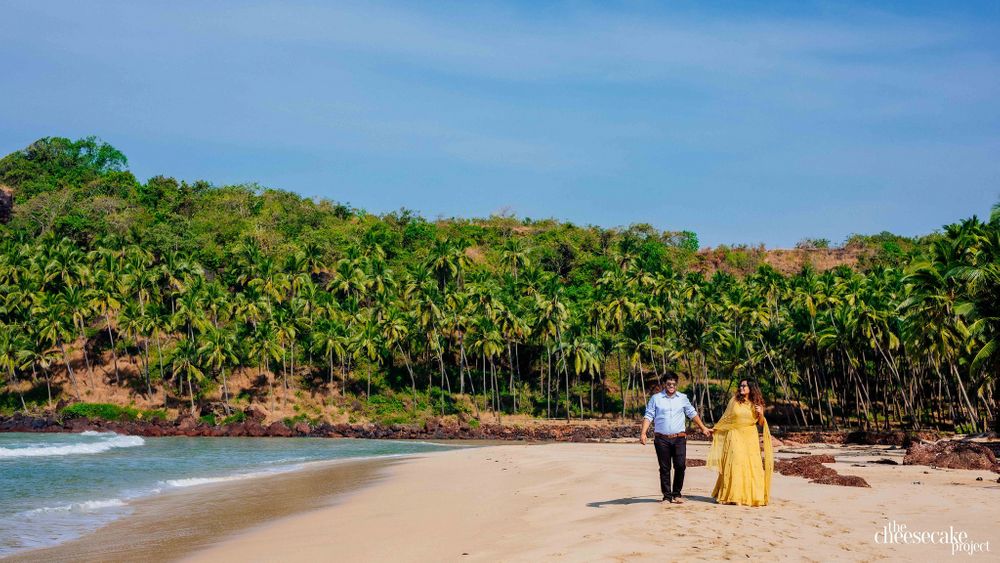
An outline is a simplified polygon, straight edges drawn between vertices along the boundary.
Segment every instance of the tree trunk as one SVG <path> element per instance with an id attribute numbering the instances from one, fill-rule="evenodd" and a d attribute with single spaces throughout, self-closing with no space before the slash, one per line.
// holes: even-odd
<path id="1" fill-rule="evenodd" d="M 546 375 L 543 375 L 543 385 L 545 386 L 546 394 L 546 418 L 551 418 L 551 349 L 546 345 L 546 356 L 547 362 Z"/>
<path id="2" fill-rule="evenodd" d="M 620 392 L 622 400 L 622 407 L 621 418 L 623 422 L 625 419 L 626 407 L 625 386 L 623 378 L 622 369 L 621 353 L 619 349 L 616 354 L 617 358 L 617 363 L 619 376 L 619 380 Z"/>
<path id="3" fill-rule="evenodd" d="M 20 398 L 22 405 L 22 410 L 26 412 L 27 410 L 26 403 L 23 396 L 19 383 L 17 379 L 15 370 L 11 368 L 10 372 L 11 378 L 15 383 L 18 387 L 18 394 Z M 36 377 L 35 372 L 35 365 L 33 361 L 32 365 L 33 381 Z M 50 402 L 51 404 L 51 397 Z"/>
<path id="4" fill-rule="evenodd" d="M 116 384 L 120 385 L 120 380 L 118 368 L 118 360 L 113 337 L 109 315 L 105 312 L 105 317 L 106 321 L 107 329 L 109 335 L 109 339 L 113 356 L 113 362 Z"/>
<path id="5" fill-rule="evenodd" d="M 93 381 L 93 369 L 91 364 L 89 361 L 89 356 L 86 348 L 87 344 L 87 340 L 85 335 L 85 331 L 81 327 L 79 331 L 79 337 L 82 341 L 82 350 L 88 375 L 88 385 L 92 390 L 94 386 Z"/>
<path id="6" fill-rule="evenodd" d="M 145 362 L 144 369 L 147 388 L 147 396 L 152 400 L 152 394 L 150 378 L 149 367 L 150 360 L 149 359 L 149 346 L 148 337 L 144 341 L 144 346 Z M 83 355 L 86 355 L 85 350 Z"/>
<path id="7" fill-rule="evenodd" d="M 225 409 L 227 416 L 231 416 L 231 408 L 229 402 L 229 396 L 225 368 L 221 368 L 221 375 L 223 384 L 224 398 L 224 403 Z"/>
<path id="8" fill-rule="evenodd" d="M 283 381 L 282 385 L 283 389 L 282 406 L 284 407 L 287 402 L 288 386 L 287 365 L 287 361 L 285 351 L 283 347 L 282 352 L 282 375 Z"/>
<path id="9" fill-rule="evenodd" d="M 164 409 L 168 409 L 167 380 L 163 365 L 163 357 L 159 333 L 155 331 L 159 367 L 160 367 L 161 386 L 163 393 L 163 401 Z"/>
<path id="10" fill-rule="evenodd" d="M 508 359 L 510 369 L 509 390 L 512 396 L 512 414 L 516 414 L 517 408 L 516 391 L 514 385 L 514 373 L 513 358 L 511 345 L 508 341 L 507 345 Z"/>
<path id="11" fill-rule="evenodd" d="M 78 384 L 74 374 L 65 344 L 60 339 L 59 344 L 63 352 L 65 365 L 70 379 L 74 388 L 77 400 L 81 400 Z M 22 398 L 22 404 L 23 402 L 23 396 Z"/>
<path id="12" fill-rule="evenodd" d="M 465 363 L 464 340 L 464 334 L 459 338 L 460 348 L 460 357 L 459 361 L 460 375 L 460 395 L 465 395 L 464 387 L 465 389 Z"/>

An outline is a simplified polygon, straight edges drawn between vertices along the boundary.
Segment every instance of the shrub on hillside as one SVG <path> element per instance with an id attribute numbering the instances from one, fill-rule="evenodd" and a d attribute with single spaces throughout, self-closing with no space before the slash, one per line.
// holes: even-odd
<path id="1" fill-rule="evenodd" d="M 124 407 L 116 405 L 103 403 L 75 403 L 62 409 L 61 414 L 64 418 L 83 418 L 113 421 L 128 421 L 166 419 L 166 413 L 162 410 L 142 410 L 131 407 Z"/>

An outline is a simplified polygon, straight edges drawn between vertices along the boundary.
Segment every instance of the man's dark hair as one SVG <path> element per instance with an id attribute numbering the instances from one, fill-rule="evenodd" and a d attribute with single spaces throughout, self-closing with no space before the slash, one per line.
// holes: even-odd
<path id="1" fill-rule="evenodd" d="M 663 380 L 664 382 L 669 381 L 678 381 L 678 377 L 676 373 L 672 372 L 668 372 L 664 375 Z"/>

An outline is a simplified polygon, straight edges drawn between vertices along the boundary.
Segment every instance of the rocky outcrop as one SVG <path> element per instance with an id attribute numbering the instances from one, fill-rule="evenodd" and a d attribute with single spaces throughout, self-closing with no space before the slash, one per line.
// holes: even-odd
<path id="1" fill-rule="evenodd" d="M 985 445 L 970 441 L 950 440 L 931 443 L 920 443 L 914 444 L 908 449 L 903 461 L 903 465 L 922 465 L 954 469 L 981 470 L 988 470 L 1000 473 L 1000 465 L 992 449 Z"/>
<path id="2" fill-rule="evenodd" d="M 0 185 L 0 223 L 7 224 L 13 216 L 13 191 L 6 186 Z"/>
<path id="3" fill-rule="evenodd" d="M 147 436 L 288 437 L 298 436 L 344 438 L 387 439 L 441 439 L 551 441 L 576 442 L 595 442 L 638 437 L 639 424 L 589 426 L 567 425 L 560 423 L 522 427 L 491 424 L 475 427 L 467 423 L 433 419 L 421 425 L 337 424 L 323 424 L 312 426 L 304 422 L 298 422 L 290 426 L 280 421 L 263 427 L 258 416 L 249 416 L 242 422 L 224 425 L 210 425 L 190 415 L 184 415 L 173 421 L 154 420 L 150 421 L 108 421 L 79 418 L 62 420 L 56 417 L 32 417 L 16 414 L 12 417 L 0 418 L 0 432 L 56 432 L 111 431 L 123 434 Z"/>

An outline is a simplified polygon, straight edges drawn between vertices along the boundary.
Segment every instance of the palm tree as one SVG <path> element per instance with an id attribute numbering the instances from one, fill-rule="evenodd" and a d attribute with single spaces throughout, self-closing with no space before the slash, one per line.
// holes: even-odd
<path id="1" fill-rule="evenodd" d="M 17 384 L 17 370 L 21 365 L 21 361 L 20 352 L 23 345 L 18 340 L 19 331 L 13 326 L 4 324 L 0 324 L 0 372 L 8 376 L 11 383 Z M 18 386 L 18 394 L 20 398 L 23 410 L 27 410 L 22 390 Z"/>
<path id="2" fill-rule="evenodd" d="M 329 371 L 329 384 L 332 392 L 334 384 L 334 358 L 342 363 L 347 350 L 348 341 L 344 324 L 339 319 L 326 317 L 319 320 L 311 334 L 313 350 L 327 358 Z"/>
<path id="3" fill-rule="evenodd" d="M 577 335 L 564 343 L 560 356 L 563 362 L 572 361 L 574 374 L 579 378 L 584 373 L 590 374 L 592 382 L 594 374 L 599 374 L 603 360 L 598 344 L 592 337 Z M 567 377 L 566 386 L 567 397 L 566 404 L 567 419 L 569 419 L 570 405 L 570 394 L 569 381 Z M 578 395 L 580 403 L 581 418 L 584 412 L 582 395 Z M 593 398 L 591 394 L 591 409 L 593 409 Z"/>
<path id="4" fill-rule="evenodd" d="M 382 355 L 382 343 L 378 325 L 372 317 L 370 310 L 365 310 L 358 316 L 356 326 L 360 327 L 356 334 L 353 347 L 356 357 L 367 359 L 369 363 L 367 375 L 367 383 L 366 400 L 371 394 L 371 377 L 374 364 L 380 363 Z"/>
<path id="5" fill-rule="evenodd" d="M 66 286 L 60 294 L 61 307 L 71 315 L 72 323 L 75 329 L 77 338 L 82 341 L 82 347 L 83 355 L 87 369 L 89 386 L 93 388 L 93 369 L 87 351 L 87 341 L 85 328 L 89 323 L 91 311 L 90 305 L 93 301 L 93 290 L 88 287 L 78 286 Z"/>
<path id="6" fill-rule="evenodd" d="M 258 359 L 258 377 L 262 376 L 261 371 L 266 365 L 269 375 L 267 379 L 271 411 L 274 410 L 273 372 L 270 368 L 270 362 L 282 361 L 284 357 L 284 349 L 280 342 L 278 329 L 272 321 L 258 323 L 252 332 L 249 347 L 249 355 Z"/>
<path id="7" fill-rule="evenodd" d="M 526 251 L 519 239 L 511 237 L 505 240 L 501 250 L 501 263 L 510 272 L 516 282 L 518 278 L 518 271 L 530 265 L 530 260 Z"/>
<path id="8" fill-rule="evenodd" d="M 97 288 L 93 295 L 91 306 L 95 311 L 105 319 L 105 328 L 108 334 L 110 346 L 113 357 L 113 362 L 116 384 L 120 384 L 117 353 L 112 326 L 111 315 L 119 310 L 121 306 L 116 289 L 117 282 L 114 272 L 105 270 L 99 270 L 97 276 Z"/>
<path id="9" fill-rule="evenodd" d="M 415 377 L 408 351 L 409 343 L 410 323 L 399 308 L 399 304 L 395 304 L 383 320 L 379 331 L 387 349 L 391 350 L 395 348 L 403 358 L 408 373 L 411 381 L 411 392 L 414 408 L 416 408 L 416 390 Z"/>
<path id="10" fill-rule="evenodd" d="M 227 416 L 231 414 L 231 410 L 226 375 L 226 367 L 235 366 L 239 364 L 238 349 L 234 333 L 225 328 L 210 328 L 205 335 L 201 346 L 198 350 L 199 356 L 203 358 L 206 365 L 221 375 L 224 398 L 224 405 Z"/>
<path id="11" fill-rule="evenodd" d="M 188 387 L 191 411 L 193 413 L 195 408 L 193 386 L 193 381 L 202 382 L 205 378 L 204 373 L 201 367 L 201 358 L 198 349 L 193 341 L 185 338 L 181 338 L 174 349 L 171 359 L 171 364 L 174 372 L 185 377 Z"/>
<path id="12" fill-rule="evenodd" d="M 38 299 L 32 309 L 32 317 L 37 319 L 38 325 L 37 335 L 52 348 L 58 349 L 62 352 L 63 362 L 73 387 L 76 398 L 80 400 L 81 396 L 78 384 L 70 360 L 70 356 L 66 346 L 66 338 L 71 337 L 71 333 L 65 325 L 66 316 L 55 298 L 48 294 L 42 294 Z"/>

